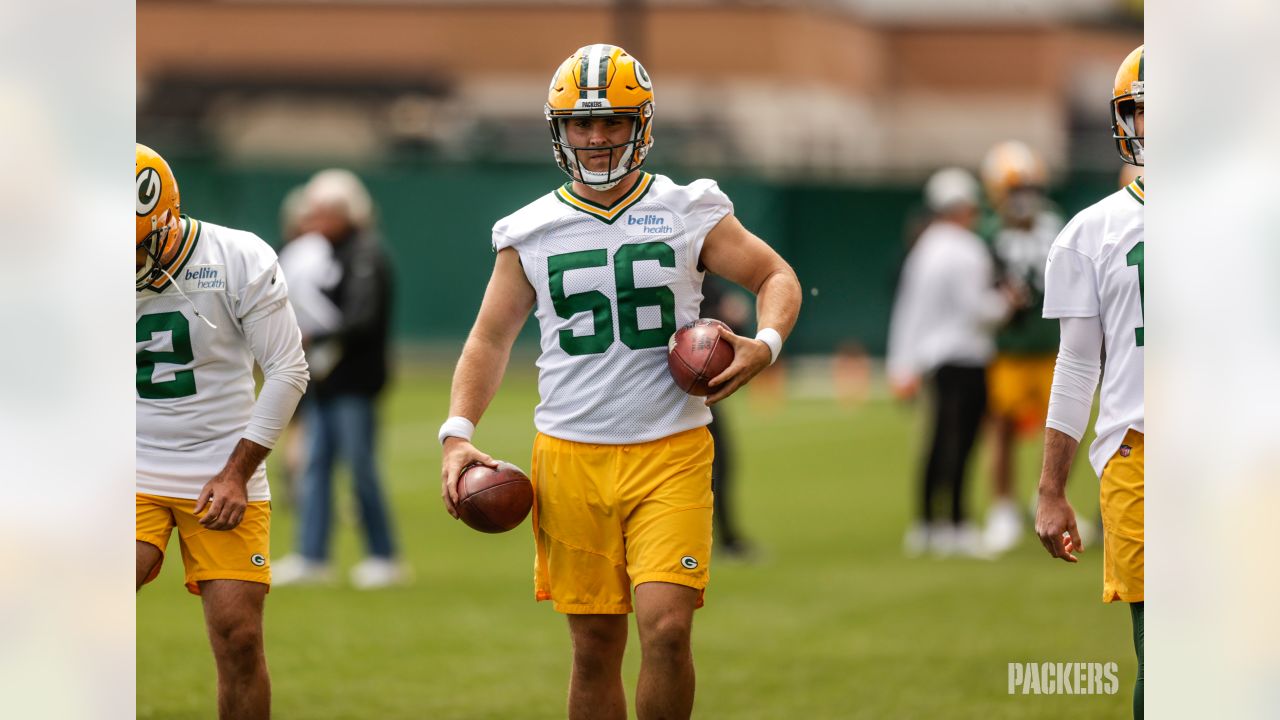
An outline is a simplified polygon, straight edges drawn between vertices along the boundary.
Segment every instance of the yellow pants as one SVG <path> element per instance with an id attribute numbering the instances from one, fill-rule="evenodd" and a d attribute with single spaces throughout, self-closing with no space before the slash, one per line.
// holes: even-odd
<path id="1" fill-rule="evenodd" d="M 206 529 L 193 513 L 196 501 L 188 498 L 175 498 L 136 493 L 136 540 L 153 545 L 161 551 L 162 557 L 144 583 L 152 581 L 159 573 L 166 547 L 174 527 L 178 529 L 185 572 L 185 587 L 193 594 L 200 594 L 198 582 L 217 579 L 232 579 L 270 584 L 269 549 L 270 501 L 248 502 L 242 522 L 232 530 L 219 531 Z"/>
<path id="2" fill-rule="evenodd" d="M 999 354 L 988 368 L 988 406 L 990 414 L 996 417 L 1013 419 L 1020 433 L 1042 431 L 1046 420 L 1056 358 L 1055 354 L 1033 355 Z"/>
<path id="3" fill-rule="evenodd" d="M 645 443 L 625 445 L 602 445 L 572 442 L 538 433 L 534 443 L 531 478 L 534 486 L 533 524 L 536 545 L 535 598 L 554 601 L 556 611 L 572 614 L 624 614 L 632 611 L 631 591 L 634 586 L 655 581 L 683 585 L 700 590 L 697 604 L 700 608 L 709 578 L 712 532 L 711 466 L 714 452 L 712 438 L 704 426 Z"/>
<path id="4" fill-rule="evenodd" d="M 1103 469 L 1100 487 L 1100 507 L 1102 516 L 1104 539 L 1104 576 L 1103 601 L 1143 602 L 1144 598 L 1144 455 L 1143 434 L 1131 429 L 1127 432 L 1120 448 Z"/>

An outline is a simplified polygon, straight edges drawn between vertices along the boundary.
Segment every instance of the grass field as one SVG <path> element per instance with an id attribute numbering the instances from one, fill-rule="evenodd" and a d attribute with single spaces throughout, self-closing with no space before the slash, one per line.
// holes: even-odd
<path id="1" fill-rule="evenodd" d="M 1135 669 L 1127 607 L 1100 603 L 1100 547 L 1095 544 L 1075 567 L 1050 559 L 1032 538 L 1000 561 L 904 559 L 899 548 L 913 493 L 919 447 L 917 410 L 877 400 L 853 409 L 823 399 L 799 400 L 762 412 L 751 397 L 734 397 L 726 409 L 738 442 L 741 523 L 765 551 L 758 564 L 714 563 L 706 607 L 695 616 L 694 651 L 698 669 L 697 718 L 1125 718 Z M 565 622 L 546 604 L 532 601 L 532 538 L 527 524 L 504 536 L 481 535 L 450 519 L 440 505 L 436 429 L 447 408 L 448 372 L 427 367 L 404 368 L 384 408 L 383 459 L 403 551 L 417 576 L 411 587 L 368 593 L 349 588 L 276 588 L 267 603 L 267 651 L 273 682 L 275 716 L 286 720 L 438 718 L 530 719 L 563 717 L 569 655 Z M 214 665 L 204 636 L 199 600 L 185 592 L 175 538 L 161 576 L 138 596 L 137 691 L 139 718 L 214 718 Z M 1119 662 L 1120 692 L 1112 696 L 1024 696 L 1007 694 L 1007 662 Z M 511 372 L 476 437 L 480 448 L 527 468 L 536 391 L 531 370 Z M 342 482 L 337 562 L 345 570 L 359 558 L 348 484 Z M 1082 455 L 1072 479 L 1072 500 L 1085 516 L 1095 513 L 1097 484 Z M 280 558 L 293 546 L 291 508 L 276 487 L 272 556 Z M 1039 444 L 1028 444 L 1018 457 L 1020 491 L 1028 497 L 1038 476 Z M 639 652 L 633 636 L 625 667 L 629 691 L 634 685 Z M 975 474 L 975 508 L 982 508 L 986 485 Z"/>

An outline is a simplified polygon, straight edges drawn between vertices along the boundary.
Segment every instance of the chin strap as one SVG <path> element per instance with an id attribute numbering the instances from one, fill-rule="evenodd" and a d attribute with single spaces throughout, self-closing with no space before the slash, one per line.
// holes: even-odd
<path id="1" fill-rule="evenodd" d="M 190 306 L 195 316 L 199 318 L 209 327 L 216 330 L 217 326 L 199 312 L 195 305 L 185 293 L 177 282 L 169 272 L 161 265 L 157 265 L 158 269 L 169 279 L 172 285 Z"/>

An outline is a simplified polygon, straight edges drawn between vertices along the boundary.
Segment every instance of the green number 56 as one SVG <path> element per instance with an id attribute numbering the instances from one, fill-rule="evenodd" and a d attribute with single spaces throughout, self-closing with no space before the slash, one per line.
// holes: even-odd
<path id="1" fill-rule="evenodd" d="M 664 346 L 675 329 L 675 295 L 669 287 L 635 287 L 633 263 L 644 260 L 655 260 L 663 267 L 675 267 L 675 251 L 668 245 L 660 241 L 622 246 L 614 255 L 613 264 L 617 294 L 617 309 L 620 340 L 628 347 L 636 350 Z M 590 312 L 593 320 L 593 333 L 577 337 L 570 329 L 561 329 L 558 337 L 561 348 L 569 355 L 585 355 L 603 353 L 614 341 L 611 301 L 604 293 L 594 290 L 566 295 L 564 291 L 564 274 L 572 270 L 608 266 L 608 253 L 604 248 L 555 255 L 548 258 L 548 274 L 550 293 L 557 316 L 567 320 L 580 313 Z M 639 307 L 655 307 L 659 309 L 661 320 L 659 327 L 642 330 L 639 326 Z"/>

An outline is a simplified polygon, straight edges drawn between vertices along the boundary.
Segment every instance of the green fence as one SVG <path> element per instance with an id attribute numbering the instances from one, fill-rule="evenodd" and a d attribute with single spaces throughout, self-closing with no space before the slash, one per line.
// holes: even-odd
<path id="1" fill-rule="evenodd" d="M 873 354 L 883 354 L 892 297 L 905 247 L 905 224 L 919 208 L 919 187 L 809 184 L 720 176 L 720 185 L 735 202 L 735 212 L 747 227 L 765 239 L 794 266 L 805 289 L 805 306 L 789 347 L 792 352 L 826 353 L 844 344 L 857 343 Z M 417 165 L 410 167 L 357 168 L 378 204 L 382 231 L 394 260 L 396 271 L 395 332 L 401 340 L 461 343 L 478 308 L 492 264 L 489 228 L 499 218 L 564 182 L 563 174 L 548 165 Z M 303 182 L 315 168 L 244 168 L 201 157 L 173 157 L 172 162 L 181 186 L 184 211 L 207 221 L 250 230 L 279 247 L 279 204 L 289 189 Z M 1075 176 L 1055 192 L 1055 198 L 1071 214 L 1115 189 L 1115 176 Z M 677 170 L 668 174 L 681 183 L 700 175 Z M 527 326 L 521 342 L 537 342 Z"/>

